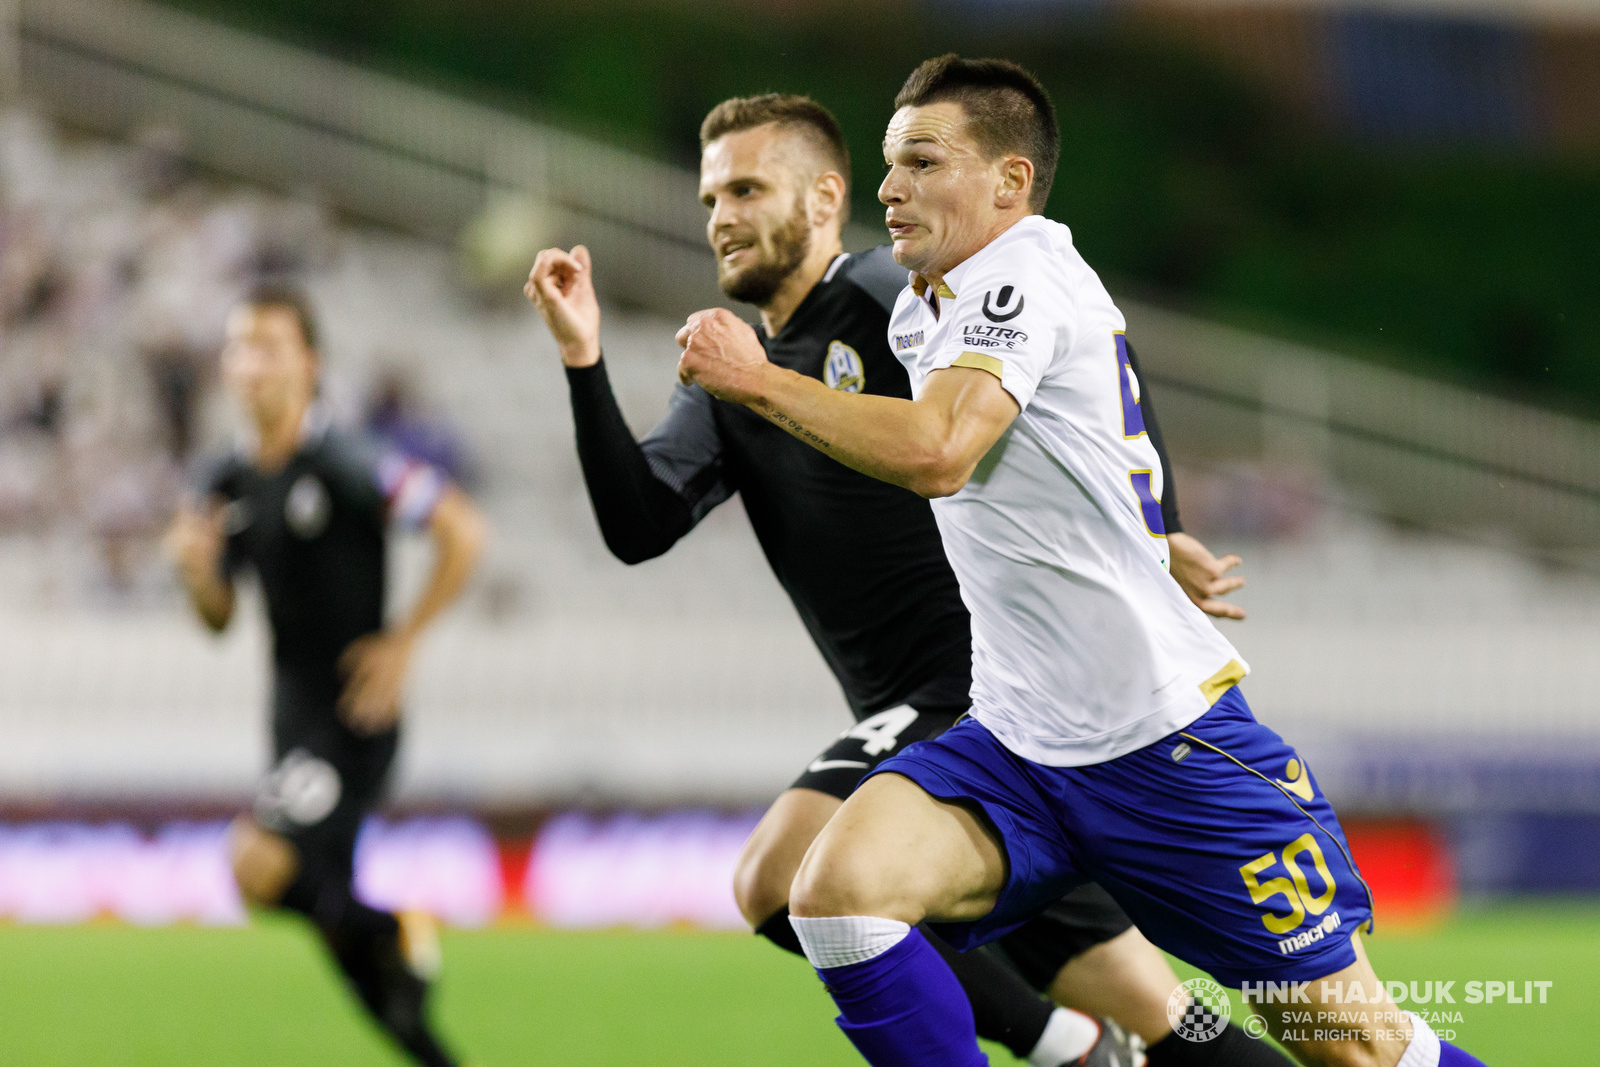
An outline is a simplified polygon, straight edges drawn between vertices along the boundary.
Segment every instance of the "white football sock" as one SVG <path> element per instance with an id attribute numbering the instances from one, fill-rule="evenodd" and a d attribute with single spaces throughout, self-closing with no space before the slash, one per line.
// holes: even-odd
<path id="1" fill-rule="evenodd" d="M 1407 1011 L 1413 1026 L 1413 1036 L 1410 1043 L 1398 1062 L 1397 1067 L 1438 1067 L 1441 1054 L 1440 1040 L 1429 1024 L 1415 1013 Z"/>
<path id="2" fill-rule="evenodd" d="M 1042 1035 L 1027 1059 L 1031 1067 L 1062 1067 L 1079 1059 L 1091 1049 L 1100 1036 L 1100 1025 L 1092 1018 L 1075 1010 L 1057 1007 L 1053 1012 Z"/>
<path id="3" fill-rule="evenodd" d="M 887 952 L 907 936 L 912 928 L 907 923 L 873 916 L 811 917 L 790 917 L 790 922 L 811 964 L 820 970 L 864 962 Z"/>

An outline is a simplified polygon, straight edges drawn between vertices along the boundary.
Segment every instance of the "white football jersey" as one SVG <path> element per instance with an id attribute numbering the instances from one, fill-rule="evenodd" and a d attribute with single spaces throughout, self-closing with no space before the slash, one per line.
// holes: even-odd
<path id="1" fill-rule="evenodd" d="M 937 291 L 902 290 L 889 325 L 891 347 L 907 367 L 916 396 L 930 373 L 956 365 L 993 372 L 1022 410 L 960 492 L 932 502 L 946 551 L 973 619 L 973 715 L 1015 753 L 1038 763 L 1073 767 L 1110 760 L 1139 749 L 1192 722 L 1248 671 L 1240 656 L 1168 574 L 1168 550 L 1160 515 L 1162 466 L 1144 428 L 1138 383 L 1127 361 L 1123 316 L 1074 246 L 1067 226 L 1030 215 L 950 272 Z"/>

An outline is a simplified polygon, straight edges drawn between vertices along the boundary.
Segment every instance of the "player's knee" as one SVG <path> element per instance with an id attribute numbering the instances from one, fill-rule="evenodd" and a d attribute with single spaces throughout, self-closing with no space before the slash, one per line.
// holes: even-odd
<path id="1" fill-rule="evenodd" d="M 734 875 L 735 899 L 743 915 L 753 928 L 758 928 L 788 904 L 790 887 L 807 851 L 843 803 L 834 796 L 806 788 L 789 789 L 777 799 L 746 841 L 737 860 Z"/>
<path id="2" fill-rule="evenodd" d="M 794 865 L 768 842 L 753 837 L 746 844 L 736 862 L 733 880 L 734 896 L 742 915 L 752 928 L 756 928 L 788 904 L 789 889 L 795 874 Z"/>
<path id="3" fill-rule="evenodd" d="M 894 916 L 889 914 L 890 904 L 878 890 L 880 882 L 867 858 L 851 842 L 830 840 L 824 836 L 808 851 L 789 889 L 790 914 L 803 917 L 866 915 Z"/>
<path id="4" fill-rule="evenodd" d="M 240 818 L 233 823 L 230 845 L 231 866 L 235 881 L 243 897 L 252 904 L 270 906 L 279 903 L 298 869 L 298 860 L 293 845 L 278 835 L 265 830 L 248 818 Z"/>

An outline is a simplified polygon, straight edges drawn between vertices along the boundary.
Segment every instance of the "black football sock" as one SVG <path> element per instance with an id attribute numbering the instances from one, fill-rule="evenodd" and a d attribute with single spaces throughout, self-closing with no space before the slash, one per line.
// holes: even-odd
<path id="1" fill-rule="evenodd" d="M 455 1067 L 455 1060 L 447 1053 L 427 1022 L 428 983 L 413 973 L 402 956 L 397 935 L 373 942 L 366 951 L 356 950 L 335 954 L 368 1010 L 397 1043 L 424 1067 Z"/>
<path id="2" fill-rule="evenodd" d="M 331 945 L 335 942 L 367 942 L 398 935 L 398 922 L 392 914 L 371 908 L 354 897 L 347 879 L 338 874 L 325 872 L 307 862 L 281 898 L 280 904 L 309 918 L 325 936 Z"/>
<path id="3" fill-rule="evenodd" d="M 1169 1034 L 1146 1050 L 1148 1067 L 1293 1067 L 1293 1062 L 1267 1040 L 1252 1038 L 1236 1025 L 1229 1023 L 1224 1030 L 1211 1040 L 1200 1042 L 1187 1040 L 1175 1033 Z"/>
<path id="4" fill-rule="evenodd" d="M 1049 1023 L 1055 1006 L 1042 998 L 1022 977 L 995 956 L 981 948 L 963 953 L 955 951 L 924 924 L 917 927 L 956 975 L 972 1007 L 978 1036 L 1004 1045 L 1016 1058 L 1025 1059 L 1034 1050 Z"/>
<path id="5" fill-rule="evenodd" d="M 281 900 L 283 906 L 308 917 L 317 927 L 334 958 L 370 1014 L 423 1067 L 454 1067 L 455 1062 L 428 1026 L 426 1015 L 427 982 L 412 972 L 401 954 L 398 921 L 393 914 L 369 907 L 354 897 L 347 877 L 320 871 L 306 863 Z"/>
<path id="6" fill-rule="evenodd" d="M 780 948 L 797 955 L 804 956 L 804 951 L 789 920 L 790 915 L 789 908 L 785 905 L 755 929 L 755 933 L 766 938 Z"/>

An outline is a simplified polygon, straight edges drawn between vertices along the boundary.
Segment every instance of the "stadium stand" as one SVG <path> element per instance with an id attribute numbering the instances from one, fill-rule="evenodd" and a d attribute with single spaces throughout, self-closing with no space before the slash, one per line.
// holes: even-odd
<path id="1" fill-rule="evenodd" d="M 0 646 L 11 651 L 0 685 L 0 801 L 95 797 L 234 798 L 247 793 L 264 759 L 262 635 L 253 611 L 217 642 L 186 619 L 154 543 L 196 450 L 225 441 L 231 428 L 210 371 L 226 305 L 249 279 L 269 272 L 303 279 L 325 318 L 331 409 L 358 420 L 374 388 L 398 371 L 423 400 L 423 414 L 466 442 L 496 532 L 490 562 L 470 598 L 429 641 L 415 681 L 400 795 L 411 804 L 748 803 L 770 796 L 848 719 L 840 696 L 770 575 L 733 501 L 666 558 L 630 570 L 608 557 L 595 534 L 572 453 L 564 384 L 550 343 L 533 315 L 466 282 L 452 238 L 525 177 L 514 164 L 444 159 L 507 129 L 576 176 L 614 161 L 624 195 L 550 183 L 562 237 L 594 233 L 602 265 L 649 225 L 631 268 L 608 275 L 607 361 L 637 431 L 662 411 L 673 374 L 672 312 L 707 298 L 687 175 L 473 108 L 477 132 L 433 148 L 383 120 L 421 106 L 416 90 L 310 55 L 230 34 L 230 71 L 182 70 L 184 33 L 228 33 L 173 15 L 136 34 L 122 4 L 25 5 L 19 82 L 42 110 L 11 109 L 0 123 L 0 294 L 6 355 L 0 385 Z M 1196 533 L 1247 558 L 1249 623 L 1229 631 L 1258 672 L 1248 687 L 1260 714 L 1300 740 L 1325 787 L 1348 809 L 1429 812 L 1539 806 L 1600 813 L 1600 696 L 1585 682 L 1600 631 L 1600 499 L 1595 426 L 1131 303 L 1128 311 L 1179 466 L 1182 509 Z M 297 101 L 253 99 L 249 71 L 299 62 L 324 89 Z M 455 173 L 450 210 L 426 219 L 408 211 Z M 91 118 L 83 92 L 104 90 L 114 77 L 118 106 Z M 430 93 L 425 102 L 444 129 L 464 105 Z M 275 171 L 238 148 L 253 138 L 272 140 Z M 402 594 L 420 564 L 410 547 L 397 563 Z M 328 179 L 312 191 L 294 166 L 308 158 Z M 356 199 L 381 172 L 383 195 Z"/>

